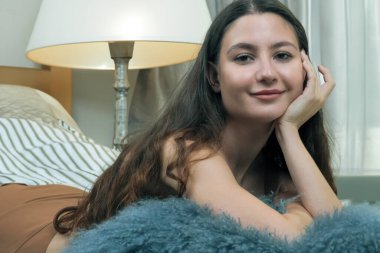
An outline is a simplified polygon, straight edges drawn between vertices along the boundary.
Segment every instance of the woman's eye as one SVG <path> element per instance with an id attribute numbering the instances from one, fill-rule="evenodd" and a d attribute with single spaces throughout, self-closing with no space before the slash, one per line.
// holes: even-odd
<path id="1" fill-rule="evenodd" d="M 241 55 L 237 55 L 234 60 L 235 61 L 241 64 L 244 64 L 250 62 L 254 60 L 254 57 L 250 55 L 246 54 L 239 54 Z"/>
<path id="2" fill-rule="evenodd" d="M 275 56 L 275 59 L 282 61 L 287 61 L 291 59 L 292 57 L 292 55 L 288 53 L 282 52 L 281 53 L 277 53 Z"/>

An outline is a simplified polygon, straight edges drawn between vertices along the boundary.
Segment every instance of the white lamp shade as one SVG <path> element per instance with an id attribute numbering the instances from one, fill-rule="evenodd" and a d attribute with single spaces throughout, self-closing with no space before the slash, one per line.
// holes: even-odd
<path id="1" fill-rule="evenodd" d="M 196 58 L 211 20 L 205 0 L 44 0 L 41 4 L 40 10 L 27 49 L 27 57 L 33 61 L 44 65 L 88 69 L 114 69 L 114 63 L 110 56 L 108 42 L 134 41 L 133 57 L 129 63 L 129 68 L 147 68 L 164 66 L 181 63 Z"/>

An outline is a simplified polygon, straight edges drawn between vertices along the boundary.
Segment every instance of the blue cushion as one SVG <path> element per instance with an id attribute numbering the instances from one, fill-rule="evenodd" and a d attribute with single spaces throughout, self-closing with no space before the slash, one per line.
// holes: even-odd
<path id="1" fill-rule="evenodd" d="M 177 198 L 162 200 L 153 199 L 140 201 L 126 208 L 113 218 L 88 230 L 79 232 L 64 253 L 93 252 L 239 252 L 357 252 L 380 252 L 380 209 L 365 204 L 351 205 L 331 215 L 318 217 L 300 238 L 290 243 L 279 239 L 264 231 L 259 231 L 252 228 L 244 229 L 234 220 L 226 215 L 215 215 L 207 208 L 200 207 L 189 200 Z"/>

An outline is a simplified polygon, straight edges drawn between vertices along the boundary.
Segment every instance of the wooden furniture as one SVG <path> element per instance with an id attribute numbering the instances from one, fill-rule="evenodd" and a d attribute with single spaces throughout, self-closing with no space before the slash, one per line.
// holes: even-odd
<path id="1" fill-rule="evenodd" d="M 12 84 L 25 86 L 34 88 L 42 91 L 48 94 L 57 99 L 71 115 L 72 109 L 72 73 L 71 69 L 64 68 L 50 67 L 45 67 L 41 69 L 28 68 L 10 67 L 6 67 L 0 66 L 0 84 Z"/>

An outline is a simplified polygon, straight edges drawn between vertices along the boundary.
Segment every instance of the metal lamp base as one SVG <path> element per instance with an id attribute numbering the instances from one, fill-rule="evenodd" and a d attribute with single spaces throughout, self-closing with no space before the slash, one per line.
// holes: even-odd
<path id="1" fill-rule="evenodd" d="M 109 46 L 111 57 L 114 61 L 115 65 L 115 70 L 114 74 L 115 78 L 114 88 L 116 93 L 115 110 L 114 136 L 113 141 L 113 148 L 121 150 L 127 142 L 128 126 L 128 109 L 127 96 L 129 87 L 130 87 L 127 75 L 128 64 L 131 58 L 132 58 L 134 42 L 111 42 Z"/>

